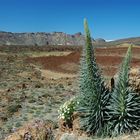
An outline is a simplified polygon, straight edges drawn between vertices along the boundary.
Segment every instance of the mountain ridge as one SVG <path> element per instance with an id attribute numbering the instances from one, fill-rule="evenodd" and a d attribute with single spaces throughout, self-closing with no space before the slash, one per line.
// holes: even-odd
<path id="1" fill-rule="evenodd" d="M 79 32 L 74 34 L 74 35 L 67 34 L 62 32 L 53 32 L 49 33 L 45 32 L 32 32 L 16 33 L 1 31 L 0 34 L 0 45 L 34 45 L 40 46 L 47 45 L 83 45 L 85 41 L 84 35 L 81 35 L 83 34 Z M 93 40 L 94 42 L 94 39 Z"/>
<path id="2" fill-rule="evenodd" d="M 0 45 L 20 45 L 33 46 L 37 46 L 54 45 L 66 45 L 77 46 L 81 46 L 85 44 L 85 39 L 84 35 L 80 32 L 78 32 L 74 34 L 69 34 L 62 32 L 24 32 L 16 33 L 12 32 L 0 31 Z M 140 45 L 140 37 L 128 37 L 130 38 L 116 39 L 118 40 L 109 41 L 109 42 L 102 38 L 93 39 L 92 37 L 92 42 L 96 44 L 97 45 L 101 46 L 106 45 L 104 46 L 111 45 L 119 45 L 125 43 L 132 43 L 136 45 Z"/>

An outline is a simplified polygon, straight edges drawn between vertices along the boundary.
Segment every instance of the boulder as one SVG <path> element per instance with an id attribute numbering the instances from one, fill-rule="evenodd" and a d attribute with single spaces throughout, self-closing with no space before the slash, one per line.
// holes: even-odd
<path id="1" fill-rule="evenodd" d="M 59 140 L 91 140 L 93 139 L 85 136 L 77 136 L 76 134 L 72 133 L 64 133 Z"/>
<path id="2" fill-rule="evenodd" d="M 71 133 L 72 134 L 66 133 L 65 133 L 61 136 L 60 140 L 78 140 L 78 138 L 75 134 Z"/>

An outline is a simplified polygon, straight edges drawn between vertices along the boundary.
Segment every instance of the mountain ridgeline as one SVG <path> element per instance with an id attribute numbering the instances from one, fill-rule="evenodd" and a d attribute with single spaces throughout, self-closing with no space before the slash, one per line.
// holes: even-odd
<path id="1" fill-rule="evenodd" d="M 47 33 L 43 32 L 31 33 L 20 33 L 4 32 L 0 32 L 0 45 L 29 45 L 36 46 L 53 45 L 79 45 L 79 46 L 84 44 L 85 40 L 84 35 L 83 36 L 80 32 L 73 35 L 68 34 L 61 32 L 57 32 Z M 94 39 L 93 40 L 94 42 Z"/>
<path id="2" fill-rule="evenodd" d="M 12 45 L 27 46 L 38 46 L 55 45 L 72 46 L 81 46 L 85 44 L 85 39 L 84 35 L 80 32 L 73 34 L 74 35 L 64 33 L 62 32 L 56 32 L 48 33 L 44 32 L 26 33 L 28 32 L 22 33 L 16 33 L 0 31 L 0 46 L 4 45 L 8 45 L 8 46 Z M 92 43 L 94 43 L 95 47 L 103 47 L 116 46 L 124 44 L 130 44 L 132 43 L 136 45 L 140 45 L 140 37 L 132 37 L 134 38 L 129 38 L 123 39 L 107 42 L 103 39 L 102 38 L 94 39 L 92 37 Z"/>

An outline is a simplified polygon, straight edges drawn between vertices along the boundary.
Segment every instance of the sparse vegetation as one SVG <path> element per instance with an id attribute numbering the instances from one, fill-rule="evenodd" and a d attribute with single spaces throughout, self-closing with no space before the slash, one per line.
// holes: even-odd
<path id="1" fill-rule="evenodd" d="M 20 104 L 14 103 L 10 105 L 7 107 L 7 110 L 10 115 L 11 114 L 15 113 L 16 112 L 21 108 L 22 108 Z"/>

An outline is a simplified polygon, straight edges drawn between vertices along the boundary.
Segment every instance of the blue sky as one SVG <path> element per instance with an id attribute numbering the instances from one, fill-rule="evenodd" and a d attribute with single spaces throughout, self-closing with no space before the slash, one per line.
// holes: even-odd
<path id="1" fill-rule="evenodd" d="M 113 39 L 125 38 L 129 37 L 140 36 L 140 0 L 0 0 L 0 30 L 4 31 L 15 32 L 47 32 L 60 31 L 65 32 L 71 34 L 78 32 L 83 32 L 83 19 L 86 17 L 88 20 L 89 25 L 93 38 L 101 38 L 115 40 Z"/>

